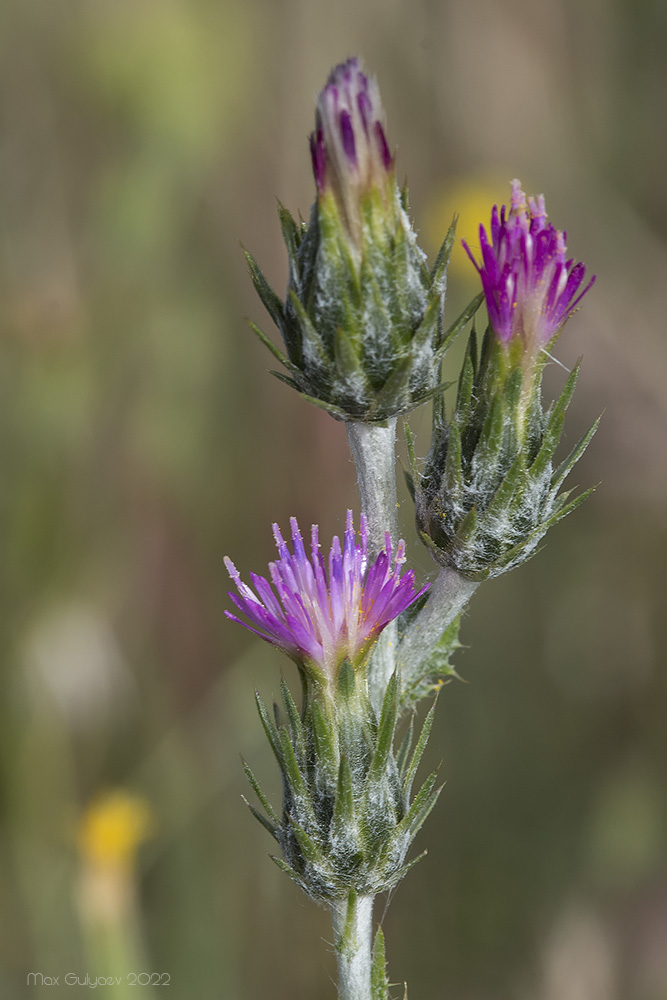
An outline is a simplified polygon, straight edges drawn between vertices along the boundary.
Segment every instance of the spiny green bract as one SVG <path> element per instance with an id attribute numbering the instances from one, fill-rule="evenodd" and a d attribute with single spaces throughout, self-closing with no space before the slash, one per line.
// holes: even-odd
<path id="1" fill-rule="evenodd" d="M 415 500 L 417 528 L 436 561 L 473 580 L 487 580 L 515 567 L 530 557 L 549 527 L 567 515 L 591 493 L 590 489 L 570 500 L 572 490 L 558 494 L 563 481 L 583 453 L 596 430 L 598 420 L 559 465 L 554 465 L 554 453 L 561 439 L 565 414 L 577 382 L 579 363 L 571 373 L 557 403 L 545 412 L 540 399 L 544 360 L 529 375 L 525 385 L 522 365 L 507 363 L 507 356 L 491 330 L 487 330 L 478 360 L 475 331 L 471 335 L 459 381 L 457 402 L 451 421 L 447 421 L 442 397 L 435 402 L 432 441 L 423 471 L 418 471 L 408 430 L 408 447 L 412 469 L 407 481 Z"/>
<path id="2" fill-rule="evenodd" d="M 372 895 L 392 889 L 415 862 L 405 862 L 408 849 L 439 796 L 435 772 L 431 774 L 411 801 L 412 784 L 430 732 L 433 709 L 429 713 L 414 750 L 410 732 L 397 753 L 394 747 L 399 706 L 399 681 L 395 674 L 389 683 L 379 720 L 375 715 L 362 688 L 363 682 L 346 662 L 341 669 L 335 702 L 309 701 L 299 713 L 285 682 L 282 686 L 283 711 L 276 709 L 272 720 L 258 696 L 258 710 L 283 778 L 283 807 L 280 819 L 267 799 L 251 770 L 245 765 L 246 774 L 265 812 L 250 808 L 279 844 L 284 857 L 272 859 L 311 897 L 324 903 L 356 891 L 357 895 Z"/>
<path id="3" fill-rule="evenodd" d="M 343 421 L 379 422 L 408 411 L 443 389 L 440 379 L 441 360 L 449 345 L 478 307 L 482 296 L 478 296 L 447 331 L 443 326 L 446 271 L 456 231 L 453 222 L 433 268 L 429 271 L 407 214 L 406 193 L 395 189 L 395 205 L 388 207 L 375 189 L 362 198 L 362 236 L 358 243 L 350 239 L 332 196 L 320 196 L 312 211 L 310 222 L 298 224 L 282 205 L 278 210 L 289 259 L 289 282 L 285 302 L 273 291 L 251 255 L 246 254 L 255 288 L 283 337 L 286 355 L 253 323 L 252 328 L 289 373 L 273 372 L 311 401 Z"/>

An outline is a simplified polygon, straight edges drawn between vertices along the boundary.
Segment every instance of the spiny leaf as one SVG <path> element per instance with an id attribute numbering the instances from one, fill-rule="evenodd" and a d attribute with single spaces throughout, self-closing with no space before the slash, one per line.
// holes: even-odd
<path id="1" fill-rule="evenodd" d="M 538 550 L 535 547 L 537 543 L 545 534 L 549 526 L 549 522 L 542 522 L 532 533 L 512 547 L 504 552 L 497 559 L 495 565 L 496 574 L 503 569 L 512 565 L 519 565 L 533 558 Z M 557 522 L 557 517 L 551 520 L 552 524 Z"/>
<path id="2" fill-rule="evenodd" d="M 463 547 L 475 533 L 477 529 L 478 519 L 477 509 L 474 505 L 464 517 L 460 523 L 456 533 L 455 539 L 458 546 Z"/>
<path id="3" fill-rule="evenodd" d="M 416 486 L 419 482 L 419 471 L 418 471 L 413 434 L 407 422 L 404 422 L 404 433 L 410 469 L 410 473 L 405 473 L 407 481 L 409 475 L 408 487 L 414 500 Z"/>
<path id="4" fill-rule="evenodd" d="M 360 378 L 366 384 L 366 377 L 362 365 L 359 345 L 347 330 L 339 327 L 335 334 L 334 345 L 335 364 L 338 371 L 346 377 Z"/>
<path id="5" fill-rule="evenodd" d="M 268 855 L 276 865 L 283 872 L 303 889 L 306 888 L 300 875 L 284 861 L 284 860 L 273 855 Z"/>
<path id="6" fill-rule="evenodd" d="M 312 864 L 323 865 L 325 861 L 320 850 L 310 836 L 294 818 L 290 817 L 289 822 L 300 849 L 306 861 Z"/>
<path id="7" fill-rule="evenodd" d="M 384 935 L 381 927 L 379 925 L 375 938 L 372 956 L 371 982 L 372 994 L 373 1000 L 388 1000 L 388 983 L 386 971 L 386 956 Z"/>
<path id="8" fill-rule="evenodd" d="M 417 478 L 417 457 L 415 453 L 415 439 L 409 424 L 406 421 L 403 425 L 403 430 L 405 434 L 405 443 L 408 454 L 408 460 L 410 463 L 410 468 L 415 479 Z"/>
<path id="9" fill-rule="evenodd" d="M 287 357 L 259 327 L 253 321 L 247 320 L 248 324 L 254 333 L 269 350 L 280 363 L 291 369 L 298 370 L 291 363 Z"/>
<path id="10" fill-rule="evenodd" d="M 453 380 L 450 381 L 442 382 L 418 395 L 413 397 L 410 402 L 410 408 L 413 409 L 433 398 L 442 396 L 442 394 L 454 384 Z"/>
<path id="11" fill-rule="evenodd" d="M 442 341 L 437 348 L 437 354 L 442 356 L 456 337 L 476 313 L 484 299 L 484 292 L 480 293 L 470 302 L 459 316 L 444 333 Z"/>
<path id="12" fill-rule="evenodd" d="M 380 391 L 376 394 L 369 410 L 370 415 L 377 415 L 379 419 L 389 411 L 394 413 L 399 409 L 405 408 L 409 404 L 407 380 L 411 371 L 412 363 L 409 354 L 396 364 L 391 374 Z"/>
<path id="13" fill-rule="evenodd" d="M 405 776 L 405 768 L 407 764 L 408 755 L 412 744 L 414 728 L 414 715 L 411 715 L 409 726 L 396 756 L 398 770 L 401 781 L 403 781 Z"/>
<path id="14" fill-rule="evenodd" d="M 521 562 L 527 561 L 535 556 L 539 550 L 536 547 L 537 541 L 545 535 L 548 530 L 574 510 L 589 497 L 597 487 L 593 486 L 568 503 L 565 503 L 571 494 L 572 490 L 562 494 L 555 501 L 552 514 L 535 529 L 529 536 L 507 551 L 503 555 L 497 562 L 497 566 L 501 568 L 511 564 L 524 553 Z"/>
<path id="15" fill-rule="evenodd" d="M 397 719 L 398 703 L 398 673 L 395 671 L 389 680 L 383 702 L 378 730 L 376 747 L 368 773 L 368 782 L 376 781 L 384 772 L 393 743 Z"/>
<path id="16" fill-rule="evenodd" d="M 325 768 L 331 781 L 336 781 L 338 765 L 337 759 L 338 755 L 334 735 L 317 700 L 314 700 L 311 711 L 312 725 L 318 762 Z"/>
<path id="17" fill-rule="evenodd" d="M 505 401 L 500 394 L 495 394 L 493 398 L 483 425 L 476 451 L 475 460 L 480 468 L 495 466 L 503 445 L 503 434 L 505 426 Z"/>
<path id="18" fill-rule="evenodd" d="M 594 485 L 583 492 L 565 506 L 554 515 L 547 520 L 546 525 L 546 529 L 557 523 L 573 511 L 579 506 L 596 490 L 597 486 Z"/>
<path id="19" fill-rule="evenodd" d="M 525 460 L 521 451 L 517 456 L 494 495 L 485 513 L 487 518 L 495 517 L 504 511 L 513 498 L 525 475 Z"/>
<path id="20" fill-rule="evenodd" d="M 343 701 L 347 701 L 354 696 L 356 685 L 356 680 L 353 667 L 348 660 L 344 660 L 340 667 L 337 682 L 337 692 Z"/>
<path id="21" fill-rule="evenodd" d="M 445 550 L 441 549 L 430 537 L 425 531 L 420 530 L 418 533 L 420 540 L 431 554 L 436 562 L 441 562 L 446 553 Z"/>
<path id="22" fill-rule="evenodd" d="M 551 517 L 564 508 L 573 491 L 572 487 L 556 496 L 551 506 L 551 509 L 549 515 Z"/>
<path id="23" fill-rule="evenodd" d="M 332 823 L 334 835 L 339 834 L 354 823 L 355 814 L 352 777 L 349 762 L 347 756 L 342 756 L 340 762 L 336 797 Z"/>
<path id="24" fill-rule="evenodd" d="M 251 769 L 245 760 L 242 759 L 243 768 L 247 779 L 261 804 L 276 827 L 280 825 L 279 819 Z"/>
<path id="25" fill-rule="evenodd" d="M 432 298 L 427 307 L 422 320 L 415 332 L 411 344 L 411 353 L 413 358 L 416 358 L 427 342 L 435 340 L 434 335 L 437 331 L 439 318 L 441 309 L 441 303 L 438 297 Z"/>
<path id="26" fill-rule="evenodd" d="M 357 897 L 357 893 L 350 888 L 347 899 L 347 906 L 345 922 L 343 932 L 336 943 L 336 950 L 343 955 L 350 947 L 353 943 L 354 927 L 354 917 L 356 909 Z"/>
<path id="27" fill-rule="evenodd" d="M 514 412 L 518 409 L 521 400 L 524 377 L 522 367 L 515 367 L 511 372 L 506 382 L 504 394 L 507 409 L 510 413 Z"/>
<path id="28" fill-rule="evenodd" d="M 286 711 L 293 744 L 297 751 L 299 763 L 302 768 L 305 764 L 306 752 L 305 739 L 303 725 L 296 705 L 289 689 L 283 677 L 281 677 L 281 692 Z"/>
<path id="29" fill-rule="evenodd" d="M 414 751 L 403 782 L 403 792 L 406 797 L 409 797 L 416 772 L 428 742 L 433 722 L 435 710 L 435 702 L 431 707 L 425 718 L 417 744 Z"/>
<path id="30" fill-rule="evenodd" d="M 499 345 L 498 340 L 490 324 L 487 325 L 482 341 L 479 364 L 476 371 L 476 389 L 481 396 L 479 391 L 486 381 L 488 375 L 492 375 L 494 367 L 493 362 L 493 356 L 503 349 Z"/>
<path id="31" fill-rule="evenodd" d="M 434 284 L 439 283 L 443 278 L 448 267 L 455 239 L 459 215 L 455 214 L 441 246 L 431 271 L 431 279 Z"/>
<path id="32" fill-rule="evenodd" d="M 279 842 L 278 830 L 278 826 L 271 822 L 242 795 L 243 800 L 253 815 L 269 833 L 273 836 L 275 840 Z"/>
<path id="33" fill-rule="evenodd" d="M 530 470 L 532 478 L 538 478 L 547 467 L 552 458 L 561 436 L 564 424 L 565 414 L 573 395 L 580 370 L 581 360 L 579 360 L 569 376 L 557 403 L 549 417 L 540 448 Z"/>
<path id="34" fill-rule="evenodd" d="M 288 296 L 288 300 L 298 319 L 301 333 L 304 339 L 308 341 L 309 349 L 315 357 L 317 357 L 321 364 L 325 365 L 329 362 L 321 339 L 302 303 L 293 289 L 289 289 Z"/>
<path id="35" fill-rule="evenodd" d="M 279 371 L 274 370 L 270 370 L 270 374 L 291 387 L 301 394 L 302 390 L 295 380 L 290 377 Z"/>
<path id="36" fill-rule="evenodd" d="M 297 253 L 302 237 L 302 233 L 288 209 L 278 202 L 278 211 L 282 234 L 290 258 L 296 261 Z"/>
<path id="37" fill-rule="evenodd" d="M 461 498 L 464 486 L 462 468 L 462 451 L 460 430 L 455 420 L 450 424 L 444 475 L 444 479 L 448 485 L 451 496 L 454 503 L 458 502 Z"/>
<path id="38" fill-rule="evenodd" d="M 280 739 L 277 730 L 268 713 L 258 692 L 255 690 L 255 698 L 259 715 L 265 732 L 274 754 L 279 765 L 282 771 L 283 765 L 283 760 L 280 748 Z"/>
<path id="39" fill-rule="evenodd" d="M 460 419 L 463 414 L 470 406 L 474 381 L 474 364 L 471 355 L 471 345 L 472 335 L 470 336 L 459 379 L 456 406 L 456 414 Z"/>
<path id="40" fill-rule="evenodd" d="M 434 789 L 437 774 L 434 770 L 427 778 L 420 789 L 406 814 L 397 826 L 394 836 L 398 838 L 408 831 L 411 840 L 416 833 L 419 827 L 413 830 L 413 826 L 421 816 L 424 809 L 429 806 L 428 812 L 434 803 L 429 804 L 433 795 L 435 794 Z M 421 821 L 426 818 L 425 815 Z"/>
<path id="41" fill-rule="evenodd" d="M 415 489 L 415 483 L 414 478 L 411 472 L 406 469 L 403 469 L 403 474 L 407 489 L 413 502 L 417 501 L 416 500 Z"/>
<path id="42" fill-rule="evenodd" d="M 394 886 L 398 884 L 408 872 L 427 856 L 429 850 L 424 850 L 415 858 L 402 867 L 391 879 L 391 885 Z M 407 997 L 407 986 L 406 988 L 405 996 Z"/>
<path id="43" fill-rule="evenodd" d="M 473 322 L 467 347 L 467 353 L 471 360 L 473 368 L 473 373 L 477 374 L 479 364 L 478 349 L 478 337 L 475 322 L 474 320 Z"/>
<path id="44" fill-rule="evenodd" d="M 270 285 L 252 255 L 246 250 L 243 251 L 250 270 L 252 280 L 255 288 L 262 302 L 276 324 L 280 329 L 284 320 L 284 309 L 282 301 Z"/>
<path id="45" fill-rule="evenodd" d="M 575 464 L 583 454 L 599 426 L 601 415 L 583 436 L 567 457 L 558 467 L 553 474 L 551 482 L 553 488 L 558 489 Z"/>
<path id="46" fill-rule="evenodd" d="M 318 398 L 310 395 L 302 391 L 295 383 L 291 383 L 297 390 L 304 400 L 326 411 L 336 419 L 343 421 L 349 421 L 350 415 L 342 408 Z M 279 378 L 281 373 L 271 372 Z M 283 381 L 289 382 L 288 378 L 282 377 Z"/>
<path id="47" fill-rule="evenodd" d="M 312 803 L 291 742 L 287 730 L 283 727 L 280 731 L 280 736 L 283 764 L 283 773 L 291 786 L 294 793 L 306 803 L 310 811 L 312 811 Z"/>
<path id="48" fill-rule="evenodd" d="M 430 792 L 420 804 L 419 809 L 415 810 L 411 821 L 409 824 L 410 835 L 411 839 L 415 837 L 435 805 L 445 785 L 441 785 Z M 413 807 L 417 802 L 420 796 L 416 797 Z"/>

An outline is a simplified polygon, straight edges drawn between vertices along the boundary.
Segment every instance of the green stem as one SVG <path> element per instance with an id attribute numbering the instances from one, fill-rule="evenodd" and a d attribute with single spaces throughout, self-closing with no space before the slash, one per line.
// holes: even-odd
<path id="1" fill-rule="evenodd" d="M 395 454 L 396 418 L 389 418 L 384 426 L 372 424 L 351 422 L 346 424 L 349 445 L 356 468 L 362 510 L 366 518 L 368 527 L 370 556 L 376 556 L 385 546 L 385 535 L 388 531 L 395 547 L 398 535 L 397 498 L 395 467 L 396 458 Z M 373 651 L 368 671 L 370 701 L 379 716 L 388 682 L 396 668 L 397 631 L 396 622 L 391 622 L 383 631 Z"/>
<path id="2" fill-rule="evenodd" d="M 338 969 L 339 1000 L 373 1000 L 371 979 L 372 967 L 372 924 L 373 896 L 357 896 L 354 892 L 350 892 L 349 897 L 331 902 L 331 910 Z"/>
<path id="3" fill-rule="evenodd" d="M 385 532 L 389 532 L 394 544 L 398 533 L 395 455 L 396 418 L 386 420 L 386 426 L 351 422 L 346 424 L 349 444 L 356 468 L 362 509 L 368 524 L 370 555 L 376 556 L 385 546 Z"/>
<path id="4" fill-rule="evenodd" d="M 453 569 L 442 568 L 430 589 L 427 603 L 403 638 L 398 649 L 398 661 L 404 674 L 408 676 L 413 673 L 417 673 L 420 662 L 430 653 L 446 629 L 461 612 L 479 586 L 477 582 L 468 580 Z"/>

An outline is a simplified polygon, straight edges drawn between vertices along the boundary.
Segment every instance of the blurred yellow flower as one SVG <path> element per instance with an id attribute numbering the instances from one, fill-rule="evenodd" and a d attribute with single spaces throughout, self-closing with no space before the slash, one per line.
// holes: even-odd
<path id="1" fill-rule="evenodd" d="M 455 243 L 450 262 L 450 272 L 458 279 L 467 278 L 474 282 L 478 281 L 477 274 L 461 245 L 462 238 L 474 249 L 479 245 L 479 226 L 481 222 L 488 227 L 493 205 L 507 201 L 507 192 L 509 172 L 499 170 L 492 173 L 468 176 L 447 181 L 445 185 L 433 192 L 427 212 L 427 220 L 423 228 L 424 240 L 430 253 L 436 254 L 455 214 L 459 216 Z"/>
<path id="2" fill-rule="evenodd" d="M 133 866 L 139 845 L 151 836 L 153 828 L 153 817 L 148 803 L 143 799 L 121 790 L 116 790 L 101 795 L 90 804 L 81 818 L 78 831 L 78 845 L 83 861 L 91 865 L 108 868 L 124 869 Z"/>

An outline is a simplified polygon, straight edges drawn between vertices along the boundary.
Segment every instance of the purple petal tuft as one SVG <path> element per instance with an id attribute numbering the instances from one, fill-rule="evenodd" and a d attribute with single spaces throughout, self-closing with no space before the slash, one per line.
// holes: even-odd
<path id="1" fill-rule="evenodd" d="M 266 578 L 251 573 L 253 589 L 241 581 L 239 572 L 231 561 L 225 557 L 225 566 L 239 593 L 229 592 L 232 602 L 248 622 L 227 611 L 226 615 L 285 652 L 305 668 L 312 668 L 332 679 L 345 658 L 356 666 L 362 662 L 382 629 L 427 590 L 415 592 L 414 575 L 411 569 L 401 576 L 401 568 L 405 562 L 405 543 L 400 540 L 392 566 L 392 545 L 388 534 L 385 548 L 369 566 L 366 521 L 362 514 L 360 532 L 357 540 L 351 509 L 347 514 L 343 546 L 336 535 L 333 539 L 328 560 L 328 573 L 320 549 L 317 525 L 312 526 L 310 556 L 306 552 L 297 519 L 291 518 L 292 554 L 277 525 L 272 526 L 280 558 L 269 565 L 273 589 Z"/>
<path id="2" fill-rule="evenodd" d="M 556 230 L 547 220 L 544 195 L 527 199 L 518 180 L 513 180 L 510 211 L 503 205 L 499 214 L 496 205 L 492 210 L 489 241 L 484 227 L 480 226 L 481 265 L 477 263 L 467 244 L 463 241 L 463 246 L 480 274 L 490 323 L 499 339 L 505 344 L 515 337 L 521 338 L 528 353 L 533 355 L 547 344 L 564 324 L 578 303 L 591 286 L 592 280 L 575 299 L 584 278 L 585 266 L 566 259 L 565 232 Z"/>

